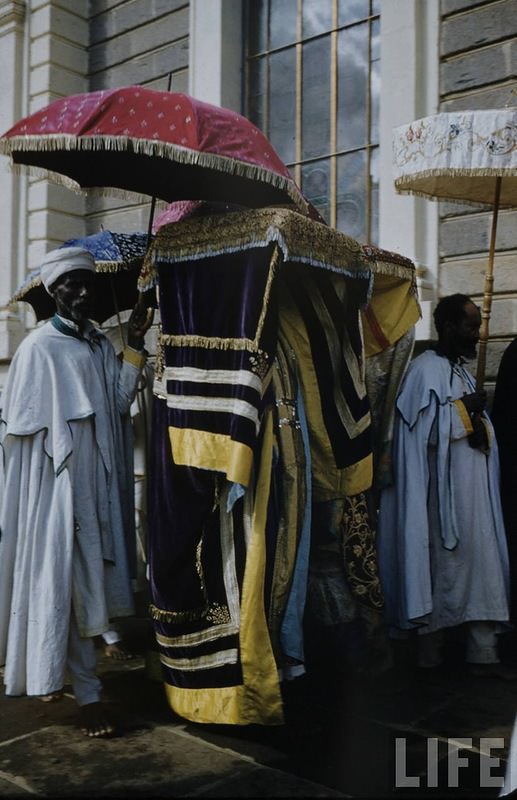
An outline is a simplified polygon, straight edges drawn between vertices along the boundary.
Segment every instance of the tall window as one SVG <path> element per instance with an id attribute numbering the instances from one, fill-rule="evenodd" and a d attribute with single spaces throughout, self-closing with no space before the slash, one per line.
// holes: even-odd
<path id="1" fill-rule="evenodd" d="M 378 236 L 378 170 L 379 52 L 380 0 L 250 0 L 247 4 L 247 115 L 267 136 L 307 197 L 330 225 L 363 242 L 376 243 Z"/>

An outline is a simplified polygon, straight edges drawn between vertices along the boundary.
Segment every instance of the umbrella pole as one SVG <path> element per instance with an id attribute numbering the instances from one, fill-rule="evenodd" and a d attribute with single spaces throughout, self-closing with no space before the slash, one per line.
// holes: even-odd
<path id="1" fill-rule="evenodd" d="M 493 284 L 494 280 L 493 273 L 497 224 L 499 206 L 501 189 L 502 177 L 497 176 L 495 186 L 494 203 L 489 250 L 487 270 L 485 275 L 485 279 L 483 301 L 481 315 L 481 322 L 476 379 L 476 389 L 480 391 L 483 387 L 485 375 L 487 349 L 489 330 L 489 322 L 491 311 L 493 292 Z"/>
<path id="2" fill-rule="evenodd" d="M 125 349 L 126 344 L 123 325 L 121 320 L 119 307 L 114 285 L 111 275 L 110 276 L 110 286 L 112 294 L 118 325 L 120 335 L 123 347 Z"/>

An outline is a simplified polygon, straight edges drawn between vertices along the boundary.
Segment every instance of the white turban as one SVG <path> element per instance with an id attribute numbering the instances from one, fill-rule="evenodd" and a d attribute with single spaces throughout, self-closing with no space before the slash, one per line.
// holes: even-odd
<path id="1" fill-rule="evenodd" d="M 41 280 L 46 290 L 50 293 L 50 288 L 60 276 L 68 272 L 79 270 L 89 270 L 95 273 L 95 261 L 93 256 L 87 249 L 80 247 L 63 247 L 51 251 L 46 255 L 41 264 L 40 272 Z"/>

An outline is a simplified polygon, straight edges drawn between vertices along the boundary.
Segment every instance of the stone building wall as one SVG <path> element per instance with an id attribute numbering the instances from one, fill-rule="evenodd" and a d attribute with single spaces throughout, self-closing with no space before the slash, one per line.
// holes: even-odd
<path id="1" fill-rule="evenodd" d="M 440 110 L 445 111 L 498 108 L 517 104 L 517 1 L 511 0 L 441 0 L 440 59 Z M 481 302 L 483 292 L 492 220 L 492 210 L 440 202 L 439 247 L 440 264 L 438 294 L 442 296 L 454 292 L 466 292 Z M 503 350 L 517 331 L 517 210 L 500 210 L 498 215 L 494 279 L 494 295 L 490 325 L 490 338 L 487 355 L 487 383 L 493 382 Z"/>
<path id="2" fill-rule="evenodd" d="M 93 0 L 90 4 L 88 82 L 90 91 L 135 84 L 159 90 L 167 90 L 188 93 L 189 31 L 189 2 L 182 0 Z M 86 213 L 87 233 L 95 233 L 102 223 L 105 228 L 121 232 L 144 230 L 148 228 L 151 201 L 136 204 L 93 195 L 87 200 Z M 164 205 L 157 201 L 157 212 Z"/>

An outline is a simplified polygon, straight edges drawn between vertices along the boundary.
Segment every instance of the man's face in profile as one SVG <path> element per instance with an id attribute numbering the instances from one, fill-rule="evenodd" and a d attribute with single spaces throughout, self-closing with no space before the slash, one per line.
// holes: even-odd
<path id="1" fill-rule="evenodd" d="M 465 303 L 464 310 L 464 315 L 455 328 L 455 348 L 458 355 L 470 360 L 476 358 L 476 348 L 479 341 L 479 334 L 481 323 L 481 315 L 478 307 L 473 303 Z"/>

